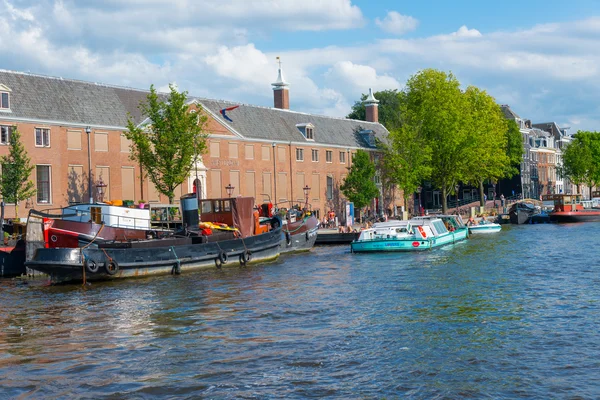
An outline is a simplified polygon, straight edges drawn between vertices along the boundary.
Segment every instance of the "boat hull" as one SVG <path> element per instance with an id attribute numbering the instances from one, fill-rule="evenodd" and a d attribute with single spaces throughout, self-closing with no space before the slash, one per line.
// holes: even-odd
<path id="1" fill-rule="evenodd" d="M 563 223 L 582 222 L 600 222 L 600 210 L 586 210 L 584 211 L 564 211 L 550 212 L 549 217 L 550 221 L 555 222 Z"/>
<path id="2" fill-rule="evenodd" d="M 6 246 L 0 248 L 0 277 L 5 278 L 20 276 L 26 273 L 25 262 L 25 244 L 24 240 L 20 240 L 15 243 L 10 243 Z"/>
<path id="3" fill-rule="evenodd" d="M 312 215 L 304 219 L 293 223 L 289 223 L 283 226 L 282 230 L 284 237 L 281 246 L 281 252 L 284 253 L 299 251 L 307 251 L 313 248 L 317 239 L 318 225 L 318 221 L 315 216 Z"/>
<path id="4" fill-rule="evenodd" d="M 484 234 L 500 232 L 501 230 L 501 225 L 497 224 L 488 224 L 484 225 L 478 225 L 470 226 L 469 229 L 470 234 Z"/>
<path id="5" fill-rule="evenodd" d="M 88 248 L 41 248 L 36 250 L 32 259 L 25 263 L 26 267 L 48 274 L 54 283 L 72 282 L 81 282 L 85 277 L 86 281 L 106 280 L 159 275 L 179 274 L 209 268 L 220 268 L 224 266 L 236 266 L 276 259 L 279 255 L 282 238 L 281 228 L 269 232 L 243 239 L 237 239 L 206 243 L 165 245 L 160 243 L 170 243 L 169 240 L 158 239 L 141 243 L 139 247 L 122 248 L 118 247 Z"/>
<path id="6" fill-rule="evenodd" d="M 412 238 L 402 239 L 380 239 L 356 241 L 351 243 L 351 251 L 356 253 L 369 252 L 407 252 L 422 251 L 458 242 L 464 240 L 468 237 L 468 231 L 465 227 L 435 238 L 419 239 Z"/>

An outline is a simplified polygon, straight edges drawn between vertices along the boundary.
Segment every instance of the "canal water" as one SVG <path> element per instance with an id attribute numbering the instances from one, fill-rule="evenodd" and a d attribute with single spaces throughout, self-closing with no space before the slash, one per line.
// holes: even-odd
<path id="1" fill-rule="evenodd" d="M 600 224 L 506 226 L 500 234 L 474 237 L 462 243 L 418 254 L 350 254 L 347 246 L 319 247 L 306 254 L 290 256 L 268 265 L 205 271 L 193 274 L 78 286 L 45 286 L 38 282 L 0 281 L 0 398 L 141 398 L 214 398 L 218 399 L 315 398 L 363 399 L 400 398 L 488 398 L 587 399 L 600 398 Z"/>

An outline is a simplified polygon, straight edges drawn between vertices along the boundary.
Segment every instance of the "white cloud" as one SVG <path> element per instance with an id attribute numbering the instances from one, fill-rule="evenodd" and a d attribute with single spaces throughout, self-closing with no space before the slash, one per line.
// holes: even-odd
<path id="1" fill-rule="evenodd" d="M 401 35 L 408 32 L 413 31 L 417 28 L 418 24 L 418 20 L 410 16 L 406 16 L 399 13 L 395 11 L 390 11 L 383 20 L 376 18 L 375 23 L 383 30 L 387 32 L 392 34 Z"/>
<path id="2" fill-rule="evenodd" d="M 328 84 L 336 83 L 337 87 L 343 88 L 351 94 L 359 97 L 361 93 L 365 93 L 370 87 L 375 91 L 389 89 L 397 89 L 401 86 L 399 82 L 392 77 L 385 75 L 378 75 L 376 69 L 370 66 L 366 65 L 355 64 L 349 61 L 341 61 L 335 63 L 325 74 Z"/>
<path id="3" fill-rule="evenodd" d="M 482 35 L 478 30 L 474 29 L 469 29 L 464 25 L 460 27 L 458 31 L 451 34 L 452 36 L 461 37 L 481 37 Z"/>

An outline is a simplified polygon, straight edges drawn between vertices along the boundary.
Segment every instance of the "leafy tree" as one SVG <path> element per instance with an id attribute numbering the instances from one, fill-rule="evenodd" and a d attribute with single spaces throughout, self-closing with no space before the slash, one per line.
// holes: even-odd
<path id="1" fill-rule="evenodd" d="M 158 191 L 169 198 L 169 203 L 173 202 L 174 190 L 187 179 L 197 157 L 206 150 L 206 135 L 202 131 L 207 118 L 201 114 L 201 109 L 193 110 L 187 102 L 187 92 L 179 93 L 174 86 L 170 85 L 170 92 L 166 101 L 162 101 L 152 84 L 147 98 L 147 102 L 140 105 L 141 114 L 151 121 L 145 126 L 137 126 L 130 115 L 127 124 L 128 131 L 125 135 L 132 143 L 132 151 L 131 158 L 139 163 L 149 176 Z"/>
<path id="2" fill-rule="evenodd" d="M 15 204 L 15 217 L 19 218 L 18 206 L 20 201 L 28 198 L 34 195 L 36 191 L 34 184 L 29 178 L 34 168 L 30 163 L 30 159 L 22 142 L 20 134 L 15 125 L 11 131 L 10 137 L 9 154 L 0 158 L 0 162 L 2 166 L 2 173 L 0 177 L 0 187 L 3 197 L 6 202 Z"/>
<path id="3" fill-rule="evenodd" d="M 379 101 L 378 106 L 379 122 L 389 130 L 395 129 L 400 125 L 399 102 L 399 92 L 395 89 L 393 90 L 386 90 L 374 93 L 374 97 Z M 350 113 L 347 117 L 348 118 L 366 121 L 366 111 L 364 103 L 367 97 L 367 94 L 361 94 L 361 100 L 355 102 Z"/>
<path id="4" fill-rule="evenodd" d="M 594 185 L 597 186 L 600 182 L 600 133 L 585 131 L 578 131 L 573 137 L 573 141 L 567 146 L 563 152 L 563 164 L 561 173 L 578 186 L 578 190 L 581 194 L 580 185 L 585 184 L 590 187 L 590 194 Z"/>
<path id="5" fill-rule="evenodd" d="M 474 185 L 478 186 L 480 193 L 480 205 L 485 207 L 484 198 L 484 182 L 488 180 L 495 181 L 505 176 L 511 161 L 507 153 L 507 124 L 500 107 L 490 95 L 475 87 L 469 86 L 464 93 L 467 100 L 468 106 L 469 142 L 465 156 L 468 160 L 468 168 L 465 172 L 465 180 Z"/>
<path id="6" fill-rule="evenodd" d="M 519 168 L 523 158 L 524 151 L 523 138 L 518 126 L 514 120 L 506 119 L 507 126 L 506 131 L 506 153 L 510 161 L 505 166 L 504 178 L 510 178 L 519 173 Z"/>
<path id="7" fill-rule="evenodd" d="M 340 187 L 340 189 L 344 195 L 349 201 L 353 202 L 356 208 L 363 209 L 380 193 L 374 181 L 375 173 L 375 165 L 370 159 L 369 153 L 359 149 L 354 156 L 352 166 L 348 168 L 349 172 L 343 183 Z"/>
<path id="8" fill-rule="evenodd" d="M 412 115 L 409 110 L 404 109 L 401 113 L 403 122 L 397 129 L 390 131 L 388 138 L 388 143 L 382 146 L 384 156 L 382 159 L 382 176 L 383 180 L 389 180 L 399 187 L 404 194 L 405 209 L 408 209 L 408 203 L 410 194 L 414 193 L 424 180 L 430 176 L 431 172 L 431 149 L 417 122 L 411 121 Z"/>
<path id="9" fill-rule="evenodd" d="M 430 179 L 433 184 L 441 189 L 442 195 L 442 209 L 445 214 L 448 210 L 447 203 L 447 196 L 452 191 L 456 184 L 462 180 L 468 167 L 468 159 L 467 154 L 470 142 L 468 110 L 469 104 L 466 97 L 460 89 L 460 83 L 452 74 L 432 69 L 427 69 L 417 73 L 408 80 L 402 97 L 402 108 L 410 112 L 410 119 L 406 122 L 412 130 L 420 131 L 431 148 L 431 174 Z"/>

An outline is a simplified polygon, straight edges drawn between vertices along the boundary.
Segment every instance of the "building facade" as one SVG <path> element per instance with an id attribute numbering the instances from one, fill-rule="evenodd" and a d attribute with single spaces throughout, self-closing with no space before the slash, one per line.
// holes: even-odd
<path id="1" fill-rule="evenodd" d="M 197 188 L 201 197 L 212 198 L 242 195 L 255 197 L 257 203 L 268 200 L 279 203 L 288 202 L 303 204 L 307 200 L 320 215 L 330 210 L 340 214 L 345 203 L 340 188 L 356 151 L 362 149 L 375 153 L 377 140 L 387 136 L 387 130 L 377 122 L 377 100 L 367 104 L 372 121 L 362 121 L 314 115 L 289 110 L 289 85 L 285 82 L 280 68 L 277 80 L 273 85 L 275 108 L 262 107 L 194 97 L 189 98 L 190 107 L 199 107 L 208 118 L 205 129 L 208 135 L 207 150 L 193 167 L 188 178 L 175 192 L 176 198 Z M 20 131 L 22 140 L 35 167 L 31 179 L 38 190 L 35 196 L 22 202 L 20 208 L 50 209 L 62 207 L 70 203 L 89 201 L 90 192 L 96 201 L 98 183 L 106 184 L 104 200 L 116 199 L 165 203 L 168 198 L 159 194 L 149 179 L 143 176 L 139 166 L 130 157 L 130 144 L 124 135 L 128 115 L 138 124 L 144 123 L 138 105 L 146 99 L 148 91 L 0 70 L 0 156 L 8 154 L 8 139 L 13 126 Z M 7 217 L 14 217 L 14 205 L 6 205 Z M 394 202 L 402 204 L 402 196 L 395 196 Z M 239 107 L 225 113 L 220 111 L 235 106 Z"/>

